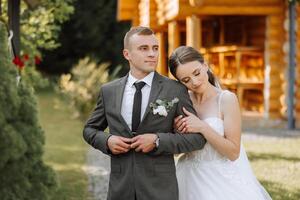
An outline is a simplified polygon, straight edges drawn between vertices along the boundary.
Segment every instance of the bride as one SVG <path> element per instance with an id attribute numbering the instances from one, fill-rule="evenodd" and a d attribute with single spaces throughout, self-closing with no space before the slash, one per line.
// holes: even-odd
<path id="1" fill-rule="evenodd" d="M 241 143 L 241 120 L 238 100 L 235 94 L 227 90 L 223 90 L 219 87 L 215 78 L 200 53 L 191 47 L 183 46 L 176 49 L 170 57 L 169 64 L 170 70 L 174 77 L 175 77 L 189 89 L 191 99 L 196 110 L 198 117 L 184 109 L 185 116 L 178 116 L 174 121 L 174 125 L 177 131 L 186 134 L 193 132 L 201 132 L 208 142 L 202 150 L 187 153 L 180 157 L 177 166 L 177 176 L 179 188 L 179 200 L 268 200 L 272 198 L 269 195 L 257 180 L 252 171 L 245 151 Z"/>

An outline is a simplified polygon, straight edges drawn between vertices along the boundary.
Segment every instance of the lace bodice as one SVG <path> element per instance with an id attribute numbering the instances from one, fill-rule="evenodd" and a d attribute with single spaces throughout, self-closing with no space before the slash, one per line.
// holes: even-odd
<path id="1" fill-rule="evenodd" d="M 181 161 L 193 160 L 193 162 L 201 162 L 202 164 L 207 162 L 202 162 L 205 161 L 225 161 L 228 159 L 227 158 L 218 153 L 209 143 L 206 143 L 203 149 L 201 150 L 191 152 L 187 153 L 180 158 L 180 162 Z M 215 117 L 210 117 L 203 120 L 210 125 L 216 132 L 222 136 L 224 136 L 224 128 L 223 121 L 221 118 Z"/>
<path id="2" fill-rule="evenodd" d="M 195 151 L 184 154 L 179 160 L 181 161 L 185 161 L 189 160 L 196 163 L 200 162 L 201 164 L 206 163 L 211 163 L 206 161 L 222 162 L 227 161 L 228 161 L 228 159 L 219 153 L 207 142 L 202 150 Z M 221 99 L 224 93 L 228 91 L 225 90 L 220 93 L 217 103 L 218 101 L 219 113 L 219 117 L 212 117 L 208 117 L 202 120 L 209 124 L 210 127 L 216 131 L 219 135 L 224 136 L 224 126 L 223 121 L 220 117 L 222 116 L 221 113 L 221 108 L 220 103 L 221 105 Z M 205 161 L 207 162 L 202 162 Z"/>

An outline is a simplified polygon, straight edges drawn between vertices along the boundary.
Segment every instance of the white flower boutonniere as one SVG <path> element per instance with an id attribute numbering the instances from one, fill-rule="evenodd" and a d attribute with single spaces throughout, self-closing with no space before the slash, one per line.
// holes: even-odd
<path id="1" fill-rule="evenodd" d="M 179 102 L 179 99 L 177 97 L 175 98 L 171 101 L 157 99 L 154 103 L 150 103 L 150 108 L 151 108 L 154 115 L 159 114 L 161 116 L 167 117 L 168 113 L 170 110 L 174 105 L 174 104 Z"/>

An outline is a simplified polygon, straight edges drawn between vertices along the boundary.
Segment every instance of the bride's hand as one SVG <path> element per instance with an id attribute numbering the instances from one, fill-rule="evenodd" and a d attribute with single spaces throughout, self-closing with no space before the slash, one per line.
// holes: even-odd
<path id="1" fill-rule="evenodd" d="M 208 124 L 200 119 L 192 113 L 188 111 L 183 107 L 183 112 L 187 116 L 178 121 L 183 124 L 183 133 L 193 133 L 202 132 L 207 128 Z"/>
<path id="2" fill-rule="evenodd" d="M 184 119 L 182 115 L 177 116 L 174 120 L 174 124 L 173 127 L 177 132 L 181 133 L 185 133 L 185 117 Z"/>

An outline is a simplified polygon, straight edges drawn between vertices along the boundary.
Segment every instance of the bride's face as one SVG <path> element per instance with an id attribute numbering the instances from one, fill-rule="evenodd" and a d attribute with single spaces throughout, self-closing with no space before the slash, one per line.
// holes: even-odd
<path id="1" fill-rule="evenodd" d="M 208 80 L 208 73 L 207 75 L 208 68 L 206 64 L 201 64 L 200 62 L 196 61 L 193 61 L 177 66 L 176 75 L 179 81 L 185 85 L 189 90 L 198 93 L 202 93 L 207 87 L 209 83 Z"/>

